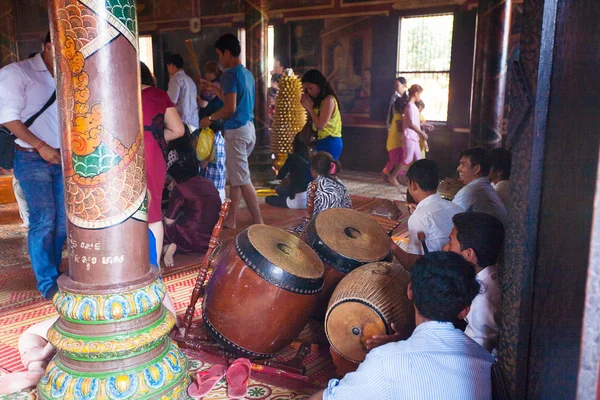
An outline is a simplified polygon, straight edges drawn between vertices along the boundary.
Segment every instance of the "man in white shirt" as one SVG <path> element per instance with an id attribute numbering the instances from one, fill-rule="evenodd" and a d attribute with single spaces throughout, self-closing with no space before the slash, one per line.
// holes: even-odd
<path id="1" fill-rule="evenodd" d="M 487 213 L 496 217 L 505 225 L 507 221 L 507 212 L 505 207 L 493 188 L 488 178 L 490 167 L 490 163 L 489 152 L 482 147 L 474 147 L 463 151 L 460 155 L 460 163 L 457 169 L 459 174 L 459 178 L 465 186 L 455 195 L 453 202 L 461 206 L 464 211 L 477 211 Z"/>
<path id="2" fill-rule="evenodd" d="M 28 245 L 32 266 L 36 276 L 38 290 L 47 298 L 51 298 L 57 290 L 58 269 L 62 259 L 62 248 L 66 238 L 66 217 L 64 205 L 63 180 L 61 166 L 59 130 L 56 101 L 51 104 L 28 128 L 24 122 L 40 111 L 53 95 L 56 87 L 53 65 L 53 49 L 48 33 L 42 52 L 29 59 L 8 65 L 0 70 L 0 123 L 6 126 L 16 137 L 16 147 L 14 163 L 14 173 L 19 182 L 29 208 L 29 220 Z"/>
<path id="3" fill-rule="evenodd" d="M 459 213 L 453 217 L 454 227 L 449 237 L 449 241 L 444 250 L 460 254 L 468 261 L 474 265 L 477 278 L 481 285 L 481 291 L 472 302 L 471 308 L 465 319 L 468 324 L 465 330 L 466 334 L 490 352 L 497 348 L 501 307 L 501 291 L 496 263 L 504 245 L 505 232 L 502 223 L 496 218 L 488 214 L 477 212 Z"/>
<path id="4" fill-rule="evenodd" d="M 510 201 L 510 186 L 511 164 L 511 153 L 509 150 L 502 148 L 495 148 L 490 153 L 491 164 L 489 176 L 492 186 L 498 195 L 505 207 L 508 208 Z"/>
<path id="5" fill-rule="evenodd" d="M 314 394 L 309 400 L 363 400 L 367 399 L 388 400 L 426 400 L 433 399 L 456 400 L 478 400 L 491 399 L 491 368 L 493 361 L 491 355 L 462 332 L 454 327 L 451 321 L 464 318 L 468 314 L 472 300 L 480 290 L 473 267 L 462 257 L 453 253 L 435 252 L 420 258 L 413 267 L 407 295 L 414 303 L 416 328 L 409 339 L 386 344 L 370 351 L 356 371 L 348 374 L 341 380 L 332 379 L 325 390 Z"/>
<path id="6" fill-rule="evenodd" d="M 405 268 L 409 270 L 417 259 L 424 254 L 424 249 L 418 236 L 421 232 L 425 235 L 424 242 L 428 251 L 441 251 L 448 242 L 448 237 L 453 227 L 452 216 L 463 211 L 461 207 L 442 198 L 436 191 L 439 184 L 439 170 L 437 165 L 433 160 L 421 159 L 412 164 L 407 173 L 409 193 L 417 204 L 408 221 L 409 240 L 407 252 L 392 242 L 392 251 Z"/>
<path id="7" fill-rule="evenodd" d="M 195 82 L 183 71 L 184 62 L 182 57 L 177 54 L 172 54 L 167 61 L 167 69 L 170 77 L 168 87 L 168 92 L 169 96 L 180 116 L 183 123 L 190 125 L 195 129 L 199 128 L 199 113 L 197 101 L 197 88 Z"/>
<path id="8" fill-rule="evenodd" d="M 407 84 L 407 80 L 403 77 L 398 77 L 394 82 L 395 86 L 395 90 L 390 100 L 390 103 L 388 109 L 387 122 L 386 120 L 388 132 L 390 129 L 391 125 L 394 115 L 394 104 L 396 100 L 400 98 L 404 98 L 406 105 L 409 100 L 407 91 L 408 87 Z"/>

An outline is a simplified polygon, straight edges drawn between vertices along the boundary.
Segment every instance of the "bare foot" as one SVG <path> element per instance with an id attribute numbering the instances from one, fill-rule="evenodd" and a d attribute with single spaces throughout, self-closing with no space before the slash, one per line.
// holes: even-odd
<path id="1" fill-rule="evenodd" d="M 176 244 L 172 243 L 167 246 L 165 251 L 164 252 L 164 259 L 163 259 L 165 267 L 173 267 L 174 265 L 174 259 L 173 257 L 177 249 L 177 248 Z"/>
<path id="2" fill-rule="evenodd" d="M 395 187 L 399 187 L 400 185 L 396 178 L 390 175 L 389 177 L 388 175 L 388 179 L 391 185 L 393 185 Z"/>
<path id="3" fill-rule="evenodd" d="M 21 391 L 28 388 L 35 387 L 44 375 L 44 371 L 27 371 L 25 372 L 12 373 L 6 375 L 0 376 L 0 395 L 5 395 Z"/>

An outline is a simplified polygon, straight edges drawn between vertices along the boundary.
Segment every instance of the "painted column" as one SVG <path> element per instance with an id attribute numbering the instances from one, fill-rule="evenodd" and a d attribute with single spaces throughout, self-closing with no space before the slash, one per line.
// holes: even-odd
<path id="1" fill-rule="evenodd" d="M 135 0 L 50 0 L 49 7 L 52 40 L 55 51 L 55 63 L 67 215 L 69 272 L 58 279 L 59 291 L 53 300 L 60 317 L 48 334 L 48 340 L 59 350 L 37 388 L 43 398 L 128 398 L 135 394 L 135 398 L 184 398 L 189 379 L 187 375 L 187 360 L 168 336 L 176 318 L 161 304 L 166 292 L 157 269 L 149 264 L 146 184 L 141 107 Z"/>
<path id="2" fill-rule="evenodd" d="M 268 59 L 268 13 L 270 6 L 270 0 L 245 0 L 246 61 L 246 66 L 250 71 L 255 79 L 256 89 L 255 96 L 254 121 L 256 129 L 256 146 L 250 159 L 252 179 L 259 186 L 275 178 L 271 168 L 272 162 L 270 148 L 270 128 L 268 124 L 267 88 L 269 82 Z"/>
<path id="3" fill-rule="evenodd" d="M 16 28 L 16 9 L 14 0 L 0 0 L 0 68 L 5 66 L 18 60 L 17 45 L 16 35 L 17 31 Z"/>
<path id="4" fill-rule="evenodd" d="M 471 145 L 478 145 L 490 148 L 501 147 L 503 129 L 507 63 L 511 16 L 511 6 L 512 0 L 479 0 L 477 34 L 473 86 L 473 102 L 471 118 Z"/>

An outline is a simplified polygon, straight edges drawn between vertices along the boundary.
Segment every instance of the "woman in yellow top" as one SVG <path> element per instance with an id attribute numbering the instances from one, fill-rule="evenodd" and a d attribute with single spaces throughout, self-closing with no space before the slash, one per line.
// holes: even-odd
<path id="1" fill-rule="evenodd" d="M 324 151 L 330 154 L 334 160 L 338 160 L 341 154 L 343 146 L 342 137 L 342 124 L 339 106 L 339 101 L 335 93 L 330 84 L 320 71 L 314 69 L 306 72 L 302 77 L 302 81 L 304 92 L 301 101 L 302 106 L 306 109 L 312 121 L 312 130 L 317 133 L 316 152 Z"/>
<path id="2" fill-rule="evenodd" d="M 388 161 L 382 172 L 386 179 L 394 186 L 399 186 L 398 176 L 402 171 L 402 164 L 404 157 L 404 142 L 403 123 L 402 121 L 404 108 L 408 101 L 403 97 L 398 97 L 393 104 L 393 117 L 391 122 L 386 145 L 386 148 L 388 152 Z"/>

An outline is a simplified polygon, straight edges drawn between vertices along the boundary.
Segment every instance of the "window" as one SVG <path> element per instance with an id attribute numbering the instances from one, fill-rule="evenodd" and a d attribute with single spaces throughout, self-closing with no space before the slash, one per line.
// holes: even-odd
<path id="1" fill-rule="evenodd" d="M 238 28 L 238 41 L 239 39 L 241 49 L 240 58 L 242 65 L 246 66 L 246 32 L 244 28 L 240 28 L 239 30 Z"/>
<path id="2" fill-rule="evenodd" d="M 430 121 L 446 121 L 448 112 L 450 70 L 452 39 L 454 17 L 450 14 L 425 16 L 400 18 L 399 41 L 397 68 L 398 76 L 403 76 L 407 79 L 409 87 L 413 84 L 419 84 L 425 89 L 421 97 L 426 106 L 423 114 Z"/>
<path id="3" fill-rule="evenodd" d="M 275 63 L 274 52 L 274 33 L 275 35 L 274 26 L 269 24 L 268 29 L 267 41 L 268 51 L 268 72 L 273 71 Z"/>
<path id="4" fill-rule="evenodd" d="M 138 41 L 139 53 L 139 57 L 140 61 L 144 62 L 154 75 L 153 62 L 153 56 L 152 37 L 149 35 L 146 36 L 139 36 Z"/>

